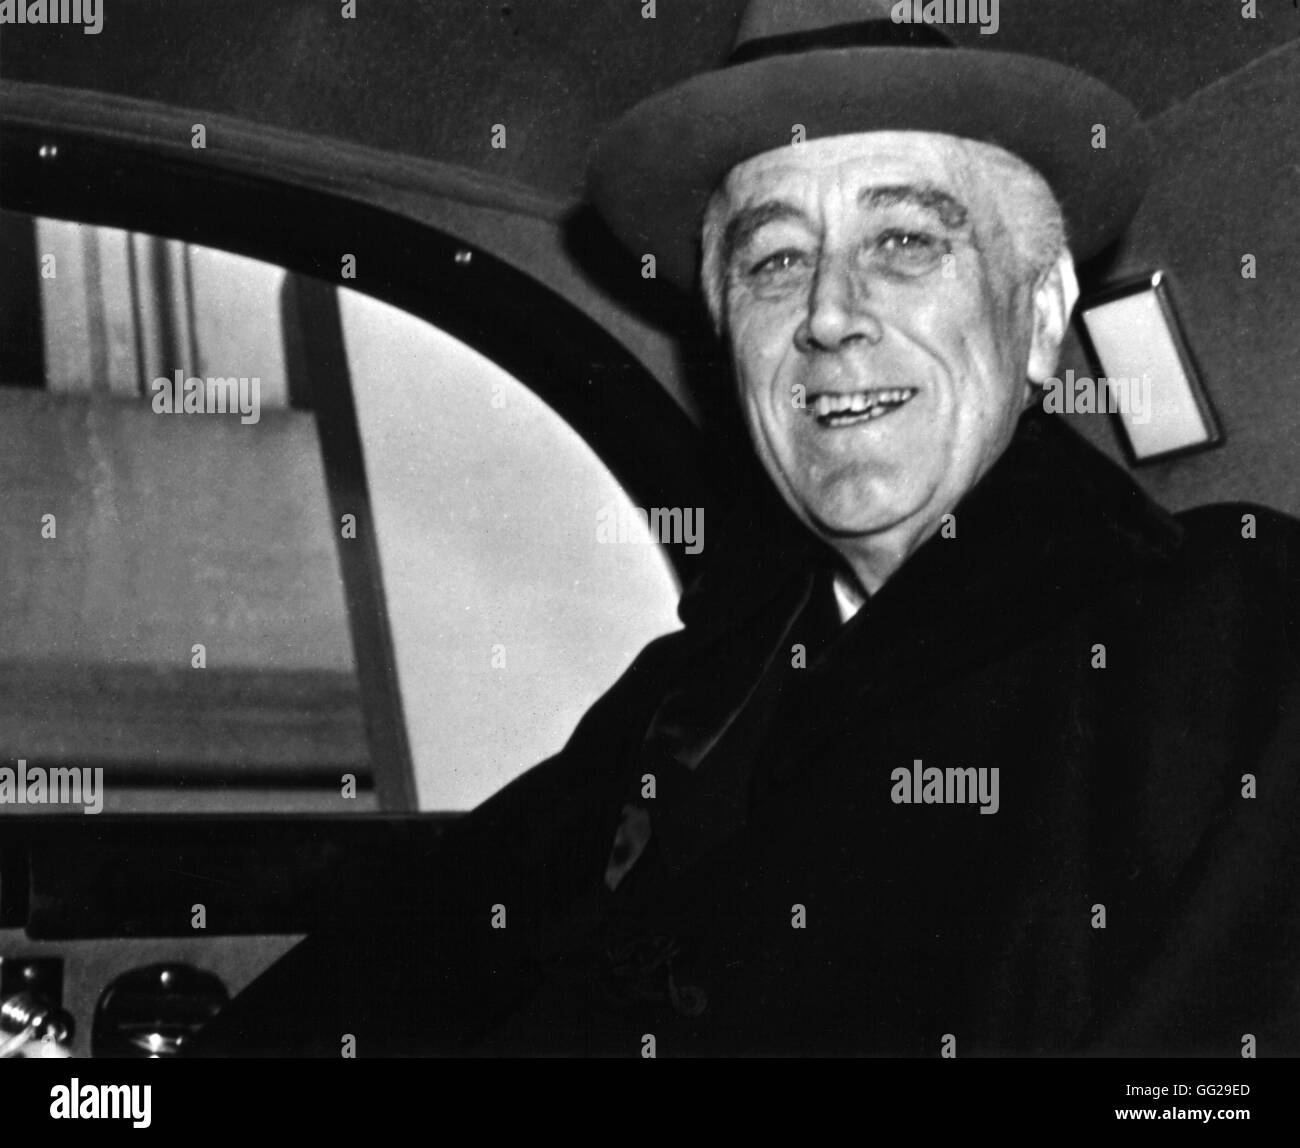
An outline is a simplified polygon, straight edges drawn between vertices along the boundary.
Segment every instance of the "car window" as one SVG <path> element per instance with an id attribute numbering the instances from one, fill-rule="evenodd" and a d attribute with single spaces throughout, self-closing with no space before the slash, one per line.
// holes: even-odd
<path id="1" fill-rule="evenodd" d="M 676 583 L 663 552 L 644 531 L 620 544 L 605 523 L 636 518 L 627 495 L 585 442 L 531 391 L 480 354 L 419 318 L 353 291 L 341 290 L 341 313 L 376 521 L 399 675 L 421 808 L 470 809 L 528 766 L 559 750 L 583 712 L 652 638 L 676 628 Z"/>
<path id="2" fill-rule="evenodd" d="M 8 442 L 0 457 L 0 693 L 0 759 L 32 769 L 103 769 L 105 811 L 359 811 L 377 808 L 374 770 L 342 552 L 349 542 L 312 392 L 295 366 L 295 347 L 313 338 L 286 304 L 299 278 L 280 267 L 192 243 L 1 212 L 0 411 Z M 506 372 L 423 320 L 349 290 L 338 294 L 402 704 L 420 809 L 467 809 L 561 745 L 581 713 L 650 637 L 675 627 L 676 584 L 658 546 L 598 543 L 598 516 L 632 503 L 599 459 L 563 419 Z M 56 805 L 3 805 L 0 813 L 68 812 Z"/>

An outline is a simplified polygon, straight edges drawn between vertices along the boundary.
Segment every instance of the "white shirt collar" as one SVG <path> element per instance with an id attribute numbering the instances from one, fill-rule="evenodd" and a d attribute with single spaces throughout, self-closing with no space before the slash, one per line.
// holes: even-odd
<path id="1" fill-rule="evenodd" d="M 837 606 L 842 622 L 846 623 L 854 617 L 864 604 L 866 600 L 856 586 L 843 579 L 840 575 L 836 574 L 833 578 L 833 587 Z"/>

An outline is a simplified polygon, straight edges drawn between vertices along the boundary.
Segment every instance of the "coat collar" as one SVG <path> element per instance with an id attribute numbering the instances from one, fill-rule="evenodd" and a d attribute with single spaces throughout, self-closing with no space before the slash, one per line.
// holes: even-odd
<path id="1" fill-rule="evenodd" d="M 1037 410 L 1025 414 L 1009 449 L 955 511 L 955 537 L 935 536 L 924 544 L 843 629 L 819 666 L 840 703 L 829 710 L 844 715 L 885 706 L 935 688 L 1042 636 L 1116 592 L 1140 593 L 1139 585 L 1172 563 L 1182 543 L 1183 527 L 1144 494 L 1131 478 L 1058 420 Z M 854 673 L 844 681 L 837 655 L 848 652 Z M 836 722 L 818 732 L 833 737 L 844 723 Z M 1081 660 L 1091 656 L 1089 647 L 1078 652 Z"/>
<path id="2" fill-rule="evenodd" d="M 714 841 L 745 823 L 748 758 L 759 737 L 766 752 L 794 737 L 804 752 L 838 735 L 868 712 L 928 691 L 1046 632 L 1109 593 L 1170 561 L 1181 543 L 1182 528 L 1125 474 L 1053 417 L 1035 410 L 1024 415 L 1006 452 L 955 510 L 956 537 L 929 539 L 846 625 L 825 624 L 834 557 L 770 500 L 734 517 L 710 552 L 710 568 L 685 594 L 680 609 L 689 650 L 682 672 L 645 731 L 644 767 L 671 773 L 652 818 L 672 870 L 679 871 Z M 812 729 L 763 731 L 772 694 L 758 688 L 790 663 L 791 644 L 805 639 L 816 653 L 797 687 L 816 690 L 827 719 Z"/>
<path id="3" fill-rule="evenodd" d="M 1169 560 L 1181 544 L 1182 529 L 1172 516 L 1148 498 L 1127 474 L 1054 417 L 1034 408 L 1025 413 L 1007 450 L 955 510 L 957 538 L 934 537 L 922 545 L 866 605 L 871 616 L 881 617 L 928 588 L 943 592 L 930 608 L 944 613 L 992 606 L 1000 618 L 1009 612 L 1012 601 L 1024 614 L 1068 613 L 1113 582 L 1150 563 Z M 749 621 L 783 601 L 792 603 L 804 596 L 810 579 L 828 578 L 836 560 L 828 548 L 798 523 L 768 490 L 731 513 L 710 550 L 708 567 L 685 591 L 678 611 L 683 621 L 702 641 Z"/>

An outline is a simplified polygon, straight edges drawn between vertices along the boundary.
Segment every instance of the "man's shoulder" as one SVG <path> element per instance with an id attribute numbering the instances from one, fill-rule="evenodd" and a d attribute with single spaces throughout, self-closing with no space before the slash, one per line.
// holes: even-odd
<path id="1" fill-rule="evenodd" d="M 1263 586 L 1274 585 L 1280 590 L 1300 588 L 1300 519 L 1266 505 L 1245 501 L 1232 501 L 1199 506 L 1181 511 L 1175 517 L 1184 532 L 1184 560 L 1207 565 L 1211 570 L 1228 571 Z"/>
<path id="2" fill-rule="evenodd" d="M 1247 519 L 1252 519 L 1257 523 L 1267 523 L 1273 527 L 1277 537 L 1295 539 L 1300 537 L 1300 519 L 1276 508 L 1252 501 L 1238 500 L 1199 505 L 1179 511 L 1174 515 L 1186 528 L 1200 530 L 1208 528 L 1215 529 L 1227 523 L 1234 523 L 1243 530 L 1248 526 Z"/>
<path id="3" fill-rule="evenodd" d="M 1194 634 L 1215 636 L 1213 645 L 1223 654 L 1247 652 L 1258 658 L 1271 649 L 1293 673 L 1300 673 L 1300 519 L 1271 507 L 1243 500 L 1198 506 L 1173 514 L 1180 540 L 1142 598 L 1143 611 L 1136 621 L 1140 628 L 1147 622 L 1159 629 L 1180 627 L 1189 642 Z"/>

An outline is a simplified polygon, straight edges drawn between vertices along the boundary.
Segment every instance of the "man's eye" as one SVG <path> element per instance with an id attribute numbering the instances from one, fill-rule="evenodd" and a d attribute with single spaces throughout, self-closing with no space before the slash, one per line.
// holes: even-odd
<path id="1" fill-rule="evenodd" d="M 920 232 L 890 231 L 879 237 L 874 249 L 895 264 L 912 268 L 922 268 L 938 262 L 949 249 L 947 245 L 932 235 Z"/>
<path id="2" fill-rule="evenodd" d="M 757 277 L 768 277 L 781 274 L 801 266 L 804 261 L 802 253 L 794 249 L 786 249 L 774 253 L 759 261 L 750 268 L 749 275 Z"/>

